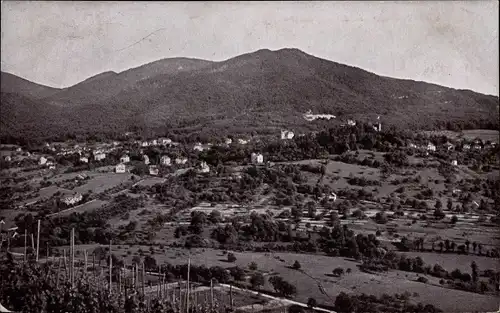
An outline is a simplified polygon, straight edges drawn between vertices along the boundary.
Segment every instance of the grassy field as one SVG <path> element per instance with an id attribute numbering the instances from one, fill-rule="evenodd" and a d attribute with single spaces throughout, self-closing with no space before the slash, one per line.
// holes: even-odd
<path id="1" fill-rule="evenodd" d="M 93 193 L 100 193 L 106 190 L 117 186 L 120 184 L 127 182 L 131 182 L 131 178 L 132 174 L 126 173 L 121 174 L 111 173 L 104 173 L 96 175 L 92 178 L 84 185 L 78 187 L 73 190 L 83 194 L 89 191 Z"/>
<path id="2" fill-rule="evenodd" d="M 197 265 L 230 267 L 236 265 L 247 268 L 250 262 L 256 262 L 261 270 L 268 273 L 277 273 L 296 286 L 298 291 L 297 300 L 306 302 L 308 297 L 315 297 L 320 303 L 331 304 L 340 292 L 373 294 L 379 296 L 385 293 L 389 294 L 400 293 L 407 291 L 414 295 L 413 299 L 418 302 L 430 303 L 439 307 L 446 312 L 463 312 L 492 310 L 497 308 L 500 298 L 494 296 L 477 294 L 445 288 L 439 285 L 436 279 L 428 276 L 430 284 L 416 283 L 417 274 L 404 272 L 395 270 L 390 272 L 376 275 L 362 272 L 356 267 L 357 263 L 351 260 L 339 257 L 333 257 L 288 253 L 234 253 L 237 259 L 235 263 L 228 263 L 224 254 L 220 251 L 209 249 L 192 249 L 170 248 L 166 247 L 162 250 L 157 247 L 153 255 L 158 263 L 185 264 L 189 255 L 193 264 Z M 126 262 L 130 264 L 134 255 L 139 248 L 149 254 L 149 247 L 143 246 L 123 246 L 119 248 L 115 246 L 113 250 L 116 254 L 125 258 Z M 443 266 L 450 263 L 456 255 L 442 256 L 421 254 L 425 262 L 442 262 L 437 258 L 442 257 Z M 350 268 L 353 272 L 340 278 L 330 276 L 331 272 L 335 267 Z M 481 260 L 477 262 L 479 267 L 484 269 L 493 267 L 494 260 Z M 288 267 L 296 260 L 301 263 L 303 272 L 296 271 Z M 464 270 L 466 270 L 469 263 L 468 257 L 459 256 Z M 325 289 L 326 295 L 321 292 L 318 283 Z M 273 290 L 267 282 L 264 289 Z M 435 296 L 440 293 L 440 297 Z"/>

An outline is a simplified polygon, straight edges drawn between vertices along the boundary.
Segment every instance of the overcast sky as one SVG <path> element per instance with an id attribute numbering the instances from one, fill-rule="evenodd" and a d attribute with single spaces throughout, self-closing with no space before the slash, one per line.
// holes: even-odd
<path id="1" fill-rule="evenodd" d="M 234 2 L 55 2 L 3 1 L 1 13 L 1 69 L 38 83 L 56 87 L 70 86 L 98 73 L 111 70 L 117 72 L 163 58 L 183 56 L 219 61 L 263 48 L 274 50 L 286 47 L 300 49 L 315 56 L 363 68 L 381 75 L 427 81 L 447 86 L 498 95 L 499 69 L 498 27 L 498 1 L 457 1 L 385 2 Z"/>

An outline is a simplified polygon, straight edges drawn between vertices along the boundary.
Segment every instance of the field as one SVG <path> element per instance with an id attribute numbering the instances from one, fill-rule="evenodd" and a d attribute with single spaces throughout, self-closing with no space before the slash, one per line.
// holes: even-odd
<path id="1" fill-rule="evenodd" d="M 342 292 L 359 294 L 364 293 L 380 296 L 385 293 L 392 294 L 409 291 L 416 302 L 429 303 L 440 307 L 446 312 L 459 312 L 481 310 L 493 310 L 497 308 L 500 298 L 495 296 L 475 294 L 468 292 L 450 289 L 440 286 L 436 278 L 428 276 L 430 282 L 426 284 L 415 281 L 419 274 L 395 270 L 377 275 L 361 272 L 354 261 L 339 257 L 330 257 L 318 255 L 312 257 L 306 254 L 284 253 L 242 253 L 234 252 L 237 259 L 235 263 L 228 263 L 224 254 L 217 250 L 207 249 L 187 249 L 165 247 L 162 251 L 157 249 L 153 256 L 159 263 L 167 262 L 171 264 L 186 264 L 189 256 L 193 265 L 217 266 L 228 267 L 236 265 L 247 269 L 250 262 L 257 262 L 259 270 L 264 272 L 266 276 L 273 274 L 278 274 L 296 286 L 298 290 L 297 301 L 307 302 L 308 297 L 313 297 L 323 303 L 331 305 L 338 293 Z M 461 255 L 443 255 L 423 253 L 406 253 L 412 256 L 421 256 L 425 262 L 441 264 L 445 269 L 451 270 L 457 267 L 465 271 L 470 271 L 470 261 L 475 260 L 480 269 L 499 269 L 497 259 L 485 258 L 478 258 Z M 124 247 L 113 248 L 116 254 L 124 257 L 126 264 L 131 264 L 133 255 L 140 249 L 149 254 L 149 247 L 144 246 Z M 331 276 L 332 270 L 337 267 L 350 268 L 353 272 L 340 278 Z M 289 268 L 296 259 L 302 266 L 302 272 Z M 326 295 L 321 292 L 319 284 L 326 290 Z M 266 283 L 265 289 L 272 291 L 272 287 Z M 436 299 L 435 294 L 443 295 Z"/>

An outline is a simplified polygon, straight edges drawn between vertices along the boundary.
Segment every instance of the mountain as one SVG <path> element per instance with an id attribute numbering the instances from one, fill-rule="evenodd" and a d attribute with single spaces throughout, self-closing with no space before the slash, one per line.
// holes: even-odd
<path id="1" fill-rule="evenodd" d="M 429 83 L 385 77 L 354 67 L 315 57 L 296 49 L 283 49 L 275 51 L 264 49 L 219 62 L 180 58 L 162 60 L 119 73 L 109 72 L 101 74 L 41 99 L 58 117 L 59 122 L 50 125 L 54 132 L 71 131 L 80 133 L 91 132 L 122 132 L 132 128 L 165 130 L 173 127 L 184 130 L 206 132 L 210 130 L 218 133 L 255 130 L 262 131 L 283 127 L 312 129 L 325 126 L 327 122 L 307 122 L 301 115 L 309 109 L 316 113 L 332 113 L 342 119 L 351 118 L 372 122 L 380 114 L 382 124 L 414 129 L 443 127 L 458 124 L 469 127 L 498 127 L 498 97 L 485 95 L 466 90 L 457 90 Z"/>
<path id="2" fill-rule="evenodd" d="M 1 72 L 1 91 L 9 93 L 16 93 L 22 95 L 27 96 L 34 99 L 41 99 L 52 95 L 58 92 L 59 89 L 46 86 L 34 83 L 30 81 L 9 73 Z"/>
<path id="3" fill-rule="evenodd" d="M 179 73 L 198 69 L 206 66 L 212 62 L 198 59 L 178 58 L 171 58 L 157 61 L 135 68 L 124 71 L 120 73 L 110 72 L 102 73 L 87 79 L 82 82 L 53 94 L 45 98 L 45 101 L 53 104 L 66 105 L 70 104 L 75 105 L 95 104 L 105 99 L 116 95 L 117 93 L 130 87 L 142 80 L 159 75 L 174 75 Z"/>

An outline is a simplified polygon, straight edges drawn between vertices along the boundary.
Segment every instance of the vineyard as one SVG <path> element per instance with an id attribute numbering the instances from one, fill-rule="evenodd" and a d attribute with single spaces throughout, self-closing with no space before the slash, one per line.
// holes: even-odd
<path id="1" fill-rule="evenodd" d="M 188 285 L 185 281 L 167 282 L 163 274 L 154 285 L 150 279 L 146 281 L 144 267 L 140 271 L 138 266 L 128 268 L 124 266 L 120 269 L 113 267 L 110 276 L 108 270 L 95 264 L 88 266 L 84 262 L 78 261 L 73 266 L 62 257 L 58 261 L 36 262 L 33 258 L 23 262 L 16 261 L 10 253 L 1 260 L 0 271 L 0 303 L 5 307 L 15 312 L 98 312 L 226 312 L 232 308 L 265 304 L 265 300 L 229 290 L 228 292 L 213 282 L 208 286 L 203 286 L 199 283 L 192 283 Z M 108 277 L 112 278 L 110 285 Z"/>

